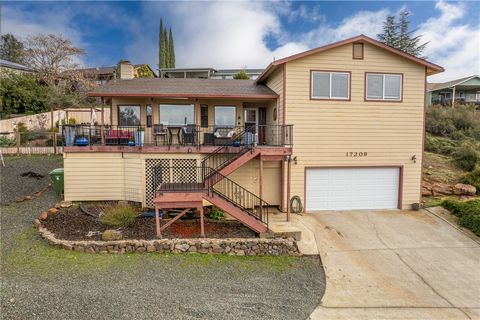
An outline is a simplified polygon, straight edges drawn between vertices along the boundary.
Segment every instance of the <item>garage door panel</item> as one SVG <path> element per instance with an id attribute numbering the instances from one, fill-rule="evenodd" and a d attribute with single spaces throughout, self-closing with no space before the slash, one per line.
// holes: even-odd
<path id="1" fill-rule="evenodd" d="M 307 170 L 306 179 L 306 193 L 307 210 L 339 210 L 362 209 L 380 209 L 397 208 L 398 204 L 398 196 L 400 171 L 399 168 L 316 168 Z"/>

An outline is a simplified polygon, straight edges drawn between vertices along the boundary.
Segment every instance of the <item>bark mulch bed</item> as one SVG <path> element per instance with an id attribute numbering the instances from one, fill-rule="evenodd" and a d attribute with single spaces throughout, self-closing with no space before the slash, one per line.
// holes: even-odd
<path id="1" fill-rule="evenodd" d="M 85 214 L 77 207 L 71 207 L 71 208 L 59 210 L 55 216 L 50 216 L 43 224 L 48 230 L 54 233 L 57 238 L 68 240 L 101 240 L 101 233 L 106 230 L 111 228 L 104 225 L 94 218 Z M 226 220 L 215 220 L 205 219 L 205 234 L 207 238 L 257 238 L 256 233 L 236 221 Z M 200 238 L 200 224 L 199 219 L 179 219 L 162 233 L 163 238 Z M 124 239 L 136 239 L 151 240 L 156 239 L 155 222 L 155 218 L 138 218 L 130 227 L 120 229 Z M 87 236 L 89 233 L 94 235 Z"/>

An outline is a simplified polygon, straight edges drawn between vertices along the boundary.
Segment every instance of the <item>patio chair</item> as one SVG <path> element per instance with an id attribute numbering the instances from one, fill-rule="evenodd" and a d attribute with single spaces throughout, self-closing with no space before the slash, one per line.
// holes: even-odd
<path id="1" fill-rule="evenodd" d="M 168 131 L 166 127 L 162 124 L 156 124 L 158 125 L 154 125 L 154 136 L 155 144 L 158 145 L 158 138 L 161 138 L 163 141 L 163 145 L 167 144 L 168 138 Z"/>
<path id="2" fill-rule="evenodd" d="M 183 143 L 184 145 L 188 144 L 195 145 L 197 141 L 197 126 L 194 124 L 187 124 L 187 126 L 182 128 L 182 137 Z"/>

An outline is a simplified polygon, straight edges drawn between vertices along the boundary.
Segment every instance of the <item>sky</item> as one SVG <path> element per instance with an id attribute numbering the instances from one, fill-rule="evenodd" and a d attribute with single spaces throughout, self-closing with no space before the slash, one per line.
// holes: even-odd
<path id="1" fill-rule="evenodd" d="M 444 67 L 446 72 L 430 77 L 429 81 L 440 82 L 480 73 L 480 2 L 474 1 L 457 2 L 435 1 L 336 1 L 301 2 L 297 1 L 247 1 L 209 2 L 180 1 L 144 2 L 122 1 L 47 2 L 43 1 L 25 2 L 1 2 L 0 34 L 11 33 L 22 39 L 37 33 L 55 33 L 70 38 L 76 46 L 84 48 L 88 53 L 79 61 L 85 67 L 108 66 L 114 65 L 121 59 L 129 60 L 133 63 L 147 63 L 155 68 L 158 63 L 158 39 L 159 19 L 163 18 L 165 25 L 172 28 L 175 43 L 177 67 L 249 68 L 265 68 L 271 61 L 303 51 L 360 34 L 375 38 L 382 28 L 382 23 L 388 15 L 396 15 L 405 8 L 411 13 L 411 29 L 422 36 L 423 41 L 429 42 L 424 53 L 428 60 Z"/>

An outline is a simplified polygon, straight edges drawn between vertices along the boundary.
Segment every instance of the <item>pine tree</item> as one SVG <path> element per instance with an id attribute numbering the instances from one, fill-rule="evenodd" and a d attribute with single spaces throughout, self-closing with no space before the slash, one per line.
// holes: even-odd
<path id="1" fill-rule="evenodd" d="M 166 30 L 163 25 L 163 21 L 164 20 L 160 19 L 159 38 L 159 69 L 163 69 L 168 67 L 168 62 L 167 55 L 168 55 L 167 51 L 168 49 L 166 35 Z"/>
<path id="2" fill-rule="evenodd" d="M 398 26 L 399 31 L 400 29 L 399 35 L 399 39 L 398 48 L 408 53 L 416 56 L 420 56 L 426 47 L 427 43 L 420 44 L 421 39 L 421 35 L 415 36 L 414 38 L 413 34 L 416 30 L 409 31 L 409 25 L 410 23 L 408 18 L 410 13 L 404 9 L 400 14 L 400 20 Z"/>
<path id="3" fill-rule="evenodd" d="M 379 34 L 377 34 L 377 38 L 382 42 L 392 47 L 397 47 L 399 40 L 398 29 L 398 25 L 396 24 L 395 17 L 393 16 L 388 16 L 383 24 L 383 33 Z"/>
<path id="4" fill-rule="evenodd" d="M 169 32 L 169 37 L 168 41 L 169 47 L 169 60 L 170 68 L 175 68 L 175 55 L 174 42 L 173 37 L 172 30 L 170 27 Z"/>
<path id="5" fill-rule="evenodd" d="M 403 9 L 400 13 L 399 23 L 396 23 L 394 16 L 388 16 L 383 24 L 383 33 L 377 35 L 377 37 L 381 42 L 415 56 L 420 56 L 426 47 L 427 43 L 420 44 L 421 40 L 421 35 L 413 36 L 416 30 L 409 31 L 409 12 Z"/>

